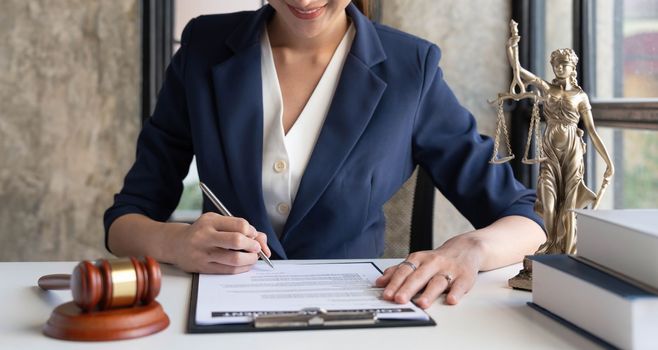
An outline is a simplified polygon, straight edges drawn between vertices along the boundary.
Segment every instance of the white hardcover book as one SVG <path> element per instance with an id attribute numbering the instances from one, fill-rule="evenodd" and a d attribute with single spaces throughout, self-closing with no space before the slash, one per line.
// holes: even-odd
<path id="1" fill-rule="evenodd" d="M 616 347 L 627 349 L 658 349 L 658 296 L 581 262 L 566 255 L 533 255 L 533 282 L 532 297 L 533 303 L 564 320 Z"/>
<path id="2" fill-rule="evenodd" d="M 577 255 L 633 279 L 658 291 L 658 209 L 627 209 L 625 210 L 577 210 Z"/>

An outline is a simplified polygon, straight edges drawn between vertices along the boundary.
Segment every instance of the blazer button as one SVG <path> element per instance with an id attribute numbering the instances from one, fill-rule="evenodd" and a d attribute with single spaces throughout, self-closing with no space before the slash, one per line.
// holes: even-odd
<path id="1" fill-rule="evenodd" d="M 279 160 L 274 163 L 274 168 L 275 172 L 280 173 L 286 170 L 287 166 L 287 163 L 283 160 Z"/>
<path id="2" fill-rule="evenodd" d="M 290 206 L 287 204 L 282 202 L 277 205 L 277 210 L 280 214 L 285 215 L 287 215 L 288 214 L 290 210 Z"/>

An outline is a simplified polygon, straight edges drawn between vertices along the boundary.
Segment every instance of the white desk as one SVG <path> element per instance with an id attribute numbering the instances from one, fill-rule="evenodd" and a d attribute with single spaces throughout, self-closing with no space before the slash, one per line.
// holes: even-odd
<path id="1" fill-rule="evenodd" d="M 265 332 L 220 334 L 189 334 L 185 332 L 191 283 L 191 276 L 169 266 L 163 266 L 163 277 L 161 293 L 158 298 L 170 318 L 171 325 L 162 332 L 143 338 L 122 341 L 89 343 L 55 340 L 42 335 L 41 329 L 53 308 L 72 299 L 69 291 L 45 292 L 36 287 L 36 281 L 42 275 L 54 273 L 70 273 L 76 264 L 72 262 L 44 262 L 40 263 L 0 263 L 0 349 L 137 349 L 249 349 L 254 350 L 291 349 L 375 349 L 379 350 L 438 349 L 598 349 L 597 345 L 525 305 L 532 298 L 530 293 L 513 290 L 506 286 L 507 279 L 516 274 L 520 266 L 514 266 L 480 274 L 474 287 L 457 306 L 448 306 L 438 302 L 427 310 L 437 323 L 436 327 L 414 327 L 340 330 Z M 386 259 L 376 261 L 382 269 L 399 261 Z"/>

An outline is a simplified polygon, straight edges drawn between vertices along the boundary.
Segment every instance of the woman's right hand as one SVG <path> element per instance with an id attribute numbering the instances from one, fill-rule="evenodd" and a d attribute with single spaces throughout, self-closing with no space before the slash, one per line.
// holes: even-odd
<path id="1" fill-rule="evenodd" d="M 169 242 L 174 264 L 185 271 L 191 272 L 225 274 L 234 274 L 248 271 L 258 260 L 257 252 L 262 249 L 263 253 L 269 257 L 271 253 L 267 245 L 267 239 L 264 233 L 259 232 L 244 219 L 233 217 L 223 216 L 213 212 L 207 212 L 200 216 L 195 222 L 176 234 Z"/>

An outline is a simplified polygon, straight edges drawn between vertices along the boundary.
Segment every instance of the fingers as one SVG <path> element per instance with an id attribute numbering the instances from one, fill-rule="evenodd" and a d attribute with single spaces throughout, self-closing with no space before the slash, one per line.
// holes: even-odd
<path id="1" fill-rule="evenodd" d="M 437 274 L 432 277 L 428 283 L 424 291 L 415 301 L 418 306 L 424 309 L 429 307 L 449 286 L 448 280 L 442 275 Z"/>
<path id="2" fill-rule="evenodd" d="M 222 216 L 216 213 L 209 212 L 203 214 L 197 221 L 202 231 L 207 231 L 205 237 L 207 241 L 204 243 L 210 246 L 236 250 L 245 250 L 251 252 L 256 252 L 260 250 L 261 246 L 259 242 L 254 239 L 260 235 L 255 228 L 248 223 L 245 219 L 233 217 Z"/>
<path id="3" fill-rule="evenodd" d="M 378 278 L 375 282 L 377 287 L 385 287 L 389 282 L 395 271 L 397 267 L 398 266 L 393 266 L 388 268 L 384 271 L 383 275 Z"/>
<path id="4" fill-rule="evenodd" d="M 436 271 L 440 268 L 436 265 L 427 263 L 422 265 L 415 271 L 405 265 L 398 265 L 396 269 L 390 275 L 388 284 L 384 290 L 382 296 L 385 300 L 389 300 L 401 304 L 409 302 L 416 294 L 424 288 L 421 295 L 413 301 L 421 308 L 428 308 L 443 292 L 452 287 L 445 275 Z"/>
<path id="5" fill-rule="evenodd" d="M 429 251 L 413 253 L 402 263 L 385 270 L 383 275 L 376 280 L 376 286 L 383 287 L 382 298 L 391 301 L 402 304 L 410 301 L 421 290 L 421 294 L 413 301 L 421 308 L 428 308 L 443 292 L 450 291 L 446 297 L 446 304 L 452 305 L 457 304 L 462 297 L 468 292 L 473 285 L 479 269 L 475 259 L 469 255 L 454 254 L 446 249 L 442 251 Z"/>
<path id="6" fill-rule="evenodd" d="M 207 262 L 212 263 L 219 264 L 234 267 L 250 267 L 258 261 L 258 255 L 254 253 L 241 252 L 241 251 L 228 250 L 219 248 L 211 248 L 208 252 L 208 257 Z"/>
<path id="7" fill-rule="evenodd" d="M 209 242 L 208 246 L 239 251 L 241 250 L 253 253 L 258 252 L 261 248 L 259 242 L 240 233 L 232 232 L 210 232 L 208 238 L 209 238 Z"/>
<path id="8" fill-rule="evenodd" d="M 400 288 L 407 279 L 407 277 L 414 273 L 414 269 L 410 265 L 401 264 L 396 266 L 395 270 L 389 280 L 382 294 L 383 298 L 387 300 L 393 300 L 400 303 L 406 303 L 415 293 L 420 287 L 415 290 L 411 290 L 414 288 L 407 288 L 403 291 L 400 291 Z M 419 263 L 413 261 L 410 256 L 407 260 L 416 266 L 419 266 Z M 414 286 L 418 284 L 414 282 Z"/>
<path id="9" fill-rule="evenodd" d="M 472 287 L 473 283 L 468 281 L 464 278 L 460 278 L 455 280 L 452 285 L 448 294 L 445 299 L 446 304 L 452 305 L 456 305 L 461 299 L 468 291 Z"/>
<path id="10" fill-rule="evenodd" d="M 394 301 L 398 303 L 404 303 L 409 302 L 412 297 L 419 291 L 426 286 L 431 279 L 435 276 L 434 268 L 430 265 L 424 264 L 415 271 L 407 275 L 406 278 L 394 296 Z"/>
<path id="11" fill-rule="evenodd" d="M 242 218 L 235 217 L 223 216 L 213 212 L 207 212 L 200 217 L 198 221 L 203 221 L 218 231 L 231 232 L 235 232 L 240 233 L 250 238 L 255 238 L 258 232 L 256 230 L 248 221 Z"/>
<path id="12" fill-rule="evenodd" d="M 267 237 L 264 233 L 260 232 L 258 232 L 255 238 L 255 240 L 259 243 L 260 247 L 260 248 L 263 252 L 268 258 L 271 257 L 271 252 L 267 244 Z"/>
<path id="13" fill-rule="evenodd" d="M 176 264 L 185 271 L 211 273 L 237 273 L 248 271 L 257 261 L 259 257 L 256 253 L 262 250 L 268 256 L 272 256 L 267 244 L 267 238 L 265 234 L 259 232 L 245 220 L 240 218 L 222 216 L 216 213 L 209 212 L 204 214 L 185 230 L 182 235 L 183 239 L 178 242 Z"/>

